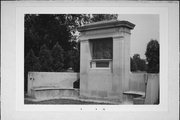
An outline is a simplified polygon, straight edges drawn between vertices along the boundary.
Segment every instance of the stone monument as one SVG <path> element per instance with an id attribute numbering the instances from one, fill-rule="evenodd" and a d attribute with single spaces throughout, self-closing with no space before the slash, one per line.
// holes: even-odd
<path id="1" fill-rule="evenodd" d="M 123 92 L 129 90 L 130 64 L 130 39 L 131 31 L 135 26 L 135 25 L 127 21 L 111 20 L 113 21 L 104 21 L 88 24 L 84 26 L 77 28 L 80 33 L 80 97 L 84 98 L 101 99 L 118 101 L 122 102 L 124 97 Z"/>

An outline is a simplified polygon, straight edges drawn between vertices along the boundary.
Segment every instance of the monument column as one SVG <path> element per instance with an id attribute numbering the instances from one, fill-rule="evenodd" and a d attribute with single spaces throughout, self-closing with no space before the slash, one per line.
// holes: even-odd
<path id="1" fill-rule="evenodd" d="M 89 62 L 91 57 L 90 54 L 89 42 L 88 39 L 83 39 L 80 44 L 80 50 L 84 52 L 81 52 L 80 57 L 80 70 L 81 82 L 80 86 L 81 90 L 80 93 L 82 96 L 88 92 L 88 79 L 87 79 L 89 68 Z"/>
<path id="2" fill-rule="evenodd" d="M 119 33 L 122 37 L 123 35 L 123 45 L 122 43 L 123 50 L 123 54 L 122 52 L 123 57 L 120 59 L 123 59 L 123 65 L 122 63 L 123 70 L 122 72 L 123 76 L 122 81 L 123 87 L 122 85 L 123 91 L 123 92 L 129 90 L 129 86 L 130 72 L 130 38 L 131 32 L 130 34 L 130 29 L 126 27 L 122 27 L 120 28 L 119 29 Z"/>
<path id="3" fill-rule="evenodd" d="M 113 62 L 112 75 L 113 73 L 112 77 L 113 75 L 112 84 L 112 95 L 115 96 L 119 96 L 121 98 L 122 92 L 123 88 L 122 90 L 123 85 L 122 87 L 122 81 L 124 77 L 123 71 L 124 69 L 123 65 L 124 65 L 123 61 L 124 62 L 123 58 L 124 50 L 123 46 L 124 42 L 124 37 L 119 35 L 120 36 L 117 36 L 113 37 L 113 60 L 112 64 Z"/>

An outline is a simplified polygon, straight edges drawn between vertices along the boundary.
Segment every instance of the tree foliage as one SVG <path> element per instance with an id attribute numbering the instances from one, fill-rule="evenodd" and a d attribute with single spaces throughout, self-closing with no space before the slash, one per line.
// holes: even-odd
<path id="1" fill-rule="evenodd" d="M 35 55 L 33 50 L 31 49 L 27 55 L 25 59 L 25 71 L 40 71 L 40 64 L 38 59 Z"/>
<path id="2" fill-rule="evenodd" d="M 134 58 L 130 58 L 130 67 L 132 72 L 138 71 L 137 70 L 137 66 L 136 62 L 132 59 Z"/>
<path id="3" fill-rule="evenodd" d="M 76 46 L 76 42 L 78 37 L 77 31 L 77 27 L 82 26 L 85 24 L 104 20 L 117 19 L 117 15 L 115 14 L 26 14 L 25 17 L 25 56 L 29 50 L 32 49 L 35 51 L 35 55 L 38 55 L 39 50 L 40 52 L 40 47 L 44 44 L 46 44 L 49 49 L 53 49 L 51 48 L 58 42 L 65 51 L 72 50 L 72 48 Z"/>
<path id="4" fill-rule="evenodd" d="M 72 61 L 71 60 L 70 65 L 75 72 L 79 72 L 80 70 L 80 51 L 78 50 L 73 50 L 69 52 L 69 56 L 71 57 Z"/>
<path id="5" fill-rule="evenodd" d="M 58 42 L 61 44 L 64 50 L 67 50 L 73 47 L 70 40 L 71 40 L 71 35 L 70 30 L 66 24 L 66 20 L 64 15 L 48 14 L 38 14 L 40 15 L 32 14 L 29 14 L 25 15 L 25 55 L 29 49 L 33 49 L 34 50 L 36 55 L 38 55 L 41 46 L 45 44 L 46 44 L 49 49 L 53 49 L 51 48 Z"/>
<path id="6" fill-rule="evenodd" d="M 159 44 L 157 40 L 152 40 L 147 44 L 146 53 L 145 54 L 147 59 L 148 65 L 148 72 L 151 73 L 159 73 Z"/>
<path id="7" fill-rule="evenodd" d="M 141 59 L 139 54 L 134 54 L 133 58 L 131 58 L 131 71 L 135 72 L 138 71 L 146 71 L 147 67 L 146 65 L 146 61 L 143 59 Z"/>
<path id="8" fill-rule="evenodd" d="M 39 55 L 39 59 L 41 66 L 41 71 L 44 72 L 51 71 L 49 72 L 53 71 L 52 68 L 52 58 L 51 54 L 49 50 L 46 46 L 45 43 L 40 49 Z"/>
<path id="9" fill-rule="evenodd" d="M 146 64 L 145 60 L 141 59 L 139 54 L 134 54 L 133 59 L 133 60 L 136 64 L 137 66 L 137 70 L 142 71 L 146 71 Z"/>
<path id="10" fill-rule="evenodd" d="M 74 66 L 69 64 L 71 63 L 75 63 L 77 62 L 72 62 L 75 57 L 76 59 L 79 55 L 78 45 L 78 37 L 79 35 L 77 31 L 77 27 L 82 26 L 89 23 L 105 20 L 117 19 L 117 15 L 115 14 L 26 14 L 25 17 L 25 56 L 26 56 L 29 50 L 33 48 L 35 55 L 40 57 L 40 52 L 41 46 L 45 45 L 51 50 L 52 50 L 54 45 L 58 42 L 64 51 L 64 62 L 64 69 L 69 69 L 67 68 Z M 48 70 L 47 73 L 50 69 L 45 69 L 45 65 L 42 71 Z M 77 57 L 72 56 L 69 56 L 69 54 L 73 55 L 77 55 Z M 43 60 L 39 61 L 42 62 L 42 61 Z M 43 64 L 45 63 L 40 63 Z M 75 68 L 77 67 L 72 67 Z"/>
<path id="11" fill-rule="evenodd" d="M 93 14 L 92 17 L 91 22 L 96 22 L 106 20 L 116 20 L 118 16 L 117 14 Z"/>
<path id="12" fill-rule="evenodd" d="M 54 72 L 60 72 L 64 70 L 64 51 L 62 47 L 60 46 L 58 42 L 54 45 L 54 46 L 51 52 L 52 54 L 53 61 L 52 66 Z"/>

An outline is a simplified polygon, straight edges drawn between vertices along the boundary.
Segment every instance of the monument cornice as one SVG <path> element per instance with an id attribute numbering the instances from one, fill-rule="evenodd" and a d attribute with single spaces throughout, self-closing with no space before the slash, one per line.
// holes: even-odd
<path id="1" fill-rule="evenodd" d="M 130 29 L 134 29 L 135 26 L 136 25 L 127 21 L 112 20 L 110 21 L 102 21 L 88 24 L 77 28 L 78 31 L 81 32 L 93 30 L 105 29 L 110 28 L 125 27 Z"/>
<path id="2" fill-rule="evenodd" d="M 124 38 L 124 36 L 120 34 L 114 34 L 113 36 L 113 33 L 110 37 L 110 35 L 104 36 L 106 35 L 102 36 L 93 36 L 79 37 L 79 38 L 81 42 L 86 41 L 90 41 L 88 40 L 94 39 L 107 38 Z"/>

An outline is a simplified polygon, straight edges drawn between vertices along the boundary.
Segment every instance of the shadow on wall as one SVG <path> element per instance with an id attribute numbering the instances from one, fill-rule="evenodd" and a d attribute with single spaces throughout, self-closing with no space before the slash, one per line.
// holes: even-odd
<path id="1" fill-rule="evenodd" d="M 73 84 L 73 88 L 79 89 L 80 87 L 80 79 L 76 80 Z"/>
<path id="2" fill-rule="evenodd" d="M 80 87 L 80 74 L 77 74 L 77 78 L 78 78 L 73 84 L 73 88 L 79 89 Z"/>

